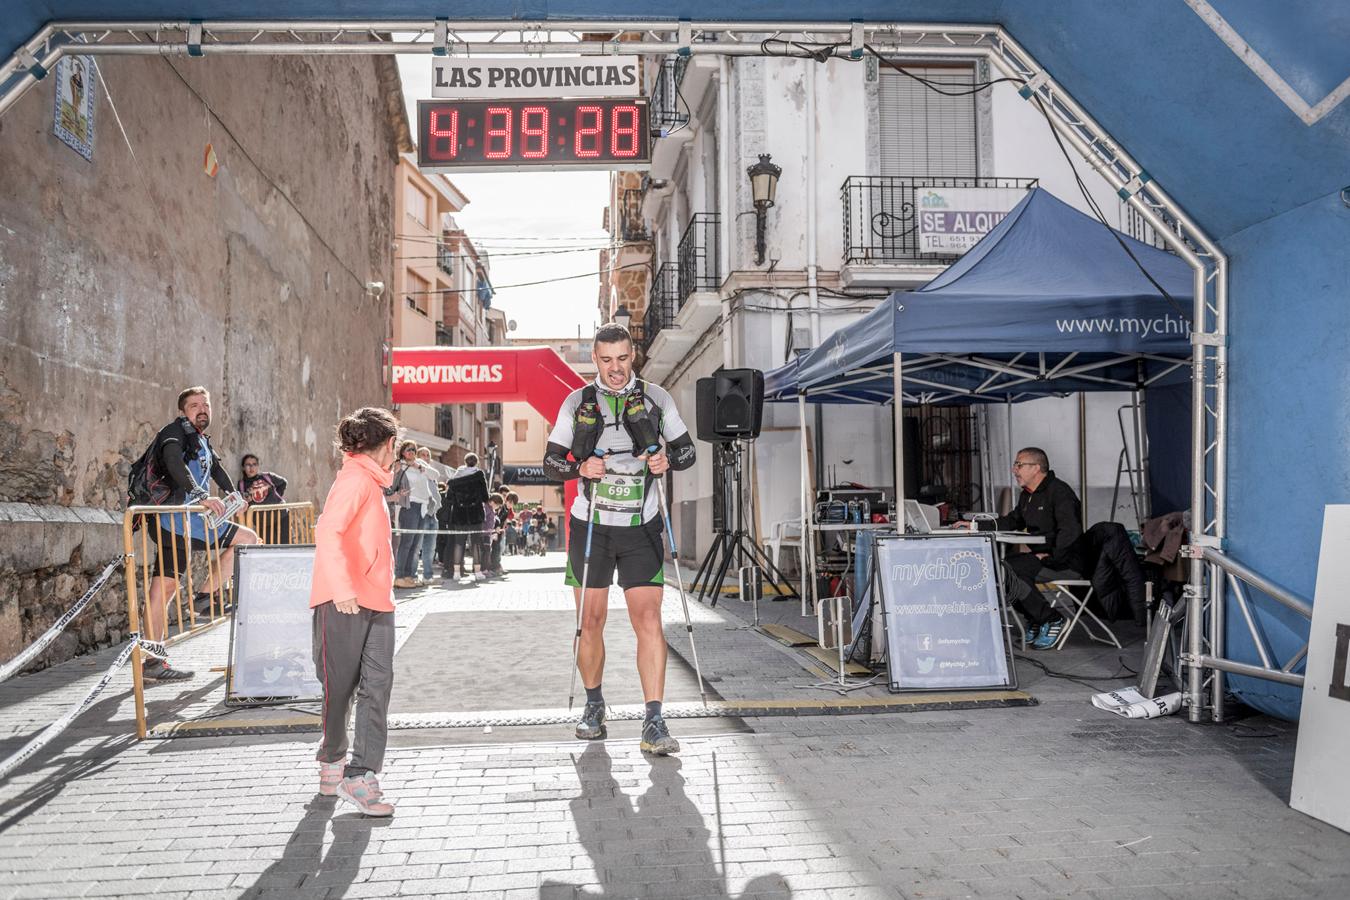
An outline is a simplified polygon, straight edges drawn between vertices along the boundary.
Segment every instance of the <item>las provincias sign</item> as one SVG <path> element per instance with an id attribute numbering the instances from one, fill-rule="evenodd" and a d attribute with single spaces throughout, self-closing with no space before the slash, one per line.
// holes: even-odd
<path id="1" fill-rule="evenodd" d="M 432 93 L 433 98 L 462 99 L 551 98 L 603 97 L 623 98 L 640 96 L 640 62 L 637 56 L 569 57 L 485 57 L 475 58 L 438 58 L 433 60 Z"/>

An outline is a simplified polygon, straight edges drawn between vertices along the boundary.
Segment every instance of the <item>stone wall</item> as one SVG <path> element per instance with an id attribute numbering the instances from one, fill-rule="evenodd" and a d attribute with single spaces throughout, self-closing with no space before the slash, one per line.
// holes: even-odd
<path id="1" fill-rule="evenodd" d="M 121 548 L 120 512 L 128 468 L 158 429 L 176 416 L 175 397 L 185 385 L 204 384 L 213 394 L 212 438 L 237 480 L 239 456 L 247 450 L 290 481 L 287 500 L 321 500 L 336 467 L 330 439 L 337 417 L 356 406 L 387 402 L 379 362 L 389 318 L 388 299 L 368 296 L 366 281 L 392 282 L 393 174 L 399 148 L 408 149 L 398 79 L 390 60 L 365 58 L 251 57 L 188 59 L 101 57 L 97 79 L 96 144 L 91 163 L 52 136 L 53 77 L 32 90 L 0 120 L 0 660 L 7 659 L 49 626 Z M 39 664 L 121 640 L 127 623 L 120 577 Z M 213 177 L 203 165 L 209 143 L 220 165 Z"/>

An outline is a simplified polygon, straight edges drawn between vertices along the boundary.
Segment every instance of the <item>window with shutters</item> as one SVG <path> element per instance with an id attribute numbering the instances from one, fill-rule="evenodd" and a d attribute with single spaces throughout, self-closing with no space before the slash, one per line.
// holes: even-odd
<path id="1" fill-rule="evenodd" d="M 976 109 L 974 95 L 950 96 L 938 93 L 913 78 L 882 67 L 878 87 L 879 176 L 978 176 Z M 955 93 L 972 90 L 974 82 L 974 67 L 911 67 L 907 71 L 934 84 L 944 91 Z"/>

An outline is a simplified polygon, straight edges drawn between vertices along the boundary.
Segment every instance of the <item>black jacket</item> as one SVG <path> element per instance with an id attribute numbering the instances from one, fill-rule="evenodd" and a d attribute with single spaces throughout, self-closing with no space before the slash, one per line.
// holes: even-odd
<path id="1" fill-rule="evenodd" d="M 995 528 L 1002 531 L 1023 531 L 1046 536 L 1045 544 L 1032 546 L 1033 552 L 1049 554 L 1044 563 L 1046 568 L 1082 571 L 1073 551 L 1073 544 L 1083 533 L 1080 517 L 1080 502 L 1070 486 L 1057 478 L 1052 469 L 1034 492 L 1023 490 L 1014 509 L 1009 513 L 998 518 Z M 980 525 L 982 530 L 994 530 L 995 526 L 983 521 Z"/>
<path id="2" fill-rule="evenodd" d="M 1136 624 L 1142 625 L 1146 622 L 1145 580 L 1142 568 L 1124 526 L 1115 522 L 1102 522 L 1092 526 L 1075 543 L 1074 551 L 1081 563 L 1080 572 L 1091 581 L 1094 591 L 1093 597 L 1099 602 L 1108 621 L 1124 618 L 1127 613 L 1133 616 Z"/>
<path id="3" fill-rule="evenodd" d="M 235 489 L 232 480 L 221 464 L 220 457 L 211 445 L 206 435 L 198 432 L 186 417 L 182 416 L 163 428 L 155 438 L 155 459 L 149 475 L 152 502 L 157 505 L 181 505 L 205 495 L 205 485 L 196 486 L 186 462 L 198 455 L 201 444 L 205 443 L 210 453 L 211 466 L 208 476 L 227 494 Z"/>

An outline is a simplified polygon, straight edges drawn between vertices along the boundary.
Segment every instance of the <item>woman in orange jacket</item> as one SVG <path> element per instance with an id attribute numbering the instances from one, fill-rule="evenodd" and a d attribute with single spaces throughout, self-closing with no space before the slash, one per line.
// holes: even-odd
<path id="1" fill-rule="evenodd" d="M 316 757 L 320 764 L 319 793 L 349 801 L 369 816 L 389 816 L 394 805 L 384 799 L 376 775 L 381 770 L 387 739 L 387 711 L 392 688 L 394 644 L 393 564 L 390 521 L 383 490 L 390 485 L 399 423 L 388 410 L 367 406 L 344 418 L 337 428 L 337 445 L 344 454 L 343 464 L 330 490 L 315 529 L 315 557 L 310 604 L 313 614 L 313 652 L 318 677 L 324 688 L 322 716 L 323 738 Z M 350 760 L 346 723 L 354 700 L 356 708 L 355 729 Z"/>

